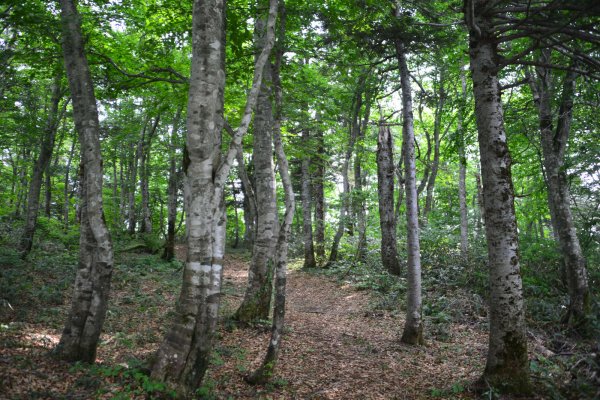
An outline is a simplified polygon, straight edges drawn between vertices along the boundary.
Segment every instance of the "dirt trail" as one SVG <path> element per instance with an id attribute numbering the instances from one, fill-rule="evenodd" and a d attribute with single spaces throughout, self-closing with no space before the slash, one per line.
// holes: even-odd
<path id="1" fill-rule="evenodd" d="M 220 357 L 209 378 L 215 381 L 218 395 L 223 398 L 230 396 L 237 399 L 272 398 L 301 399 L 421 399 L 439 397 L 467 398 L 463 391 L 466 382 L 475 380 L 481 372 L 485 354 L 485 334 L 470 326 L 453 325 L 447 342 L 429 342 L 427 346 L 415 347 L 401 344 L 399 338 L 404 321 L 388 312 L 373 312 L 368 293 L 344 286 L 325 276 L 301 271 L 294 271 L 288 274 L 286 321 L 287 332 L 282 343 L 282 351 L 273 386 L 251 388 L 243 382 L 242 376 L 259 363 L 263 356 L 269 336 L 268 329 L 240 329 L 230 332 L 224 329 L 217 353 Z M 231 259 L 225 271 L 224 310 L 225 316 L 239 304 L 246 277 L 247 264 Z"/>

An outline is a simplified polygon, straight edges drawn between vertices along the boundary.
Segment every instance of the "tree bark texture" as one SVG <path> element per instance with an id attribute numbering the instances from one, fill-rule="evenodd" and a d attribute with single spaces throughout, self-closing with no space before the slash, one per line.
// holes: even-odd
<path id="1" fill-rule="evenodd" d="M 393 275 L 400 275 L 401 269 L 398 257 L 396 241 L 396 219 L 394 211 L 394 173 L 393 150 L 393 141 L 389 126 L 380 123 L 379 129 L 377 155 L 378 200 L 381 234 L 381 258 L 384 268 Z"/>
<path id="2" fill-rule="evenodd" d="M 481 161 L 485 225 L 489 262 L 490 292 L 490 307 L 489 314 L 490 326 L 487 362 L 483 378 L 492 386 L 504 392 L 524 394 L 530 390 L 526 332 L 518 247 L 518 236 L 514 205 L 514 193 L 511 175 L 511 162 L 504 125 L 500 88 L 498 79 L 499 59 L 493 29 L 491 14 L 485 14 L 486 0 L 466 1 L 467 21 L 469 28 L 469 51 L 475 103 L 475 110 Z"/>
<path id="3" fill-rule="evenodd" d="M 57 76 L 52 85 L 51 98 L 46 123 L 43 132 L 41 143 L 40 153 L 34 166 L 30 182 L 28 196 L 24 232 L 21 238 L 20 245 L 20 249 L 24 258 L 31 252 L 38 217 L 40 196 L 43 174 L 47 169 L 51 159 L 54 147 L 55 136 L 59 125 L 59 105 L 62 95 L 62 90 L 60 86 L 60 76 Z"/>
<path id="4" fill-rule="evenodd" d="M 357 146 L 354 163 L 354 179 L 355 183 L 354 194 L 354 209 L 357 222 L 358 240 L 356 254 L 356 258 L 361 261 L 366 261 L 367 246 L 366 231 L 366 224 L 365 193 L 363 189 L 364 185 L 365 177 L 362 170 L 362 164 L 364 149 L 364 140 L 370 114 L 371 100 L 372 94 L 368 89 L 365 93 L 365 110 L 361 121 L 360 116 L 360 109 L 356 110 L 359 112 L 356 116 L 357 141 L 356 146 Z"/>
<path id="5" fill-rule="evenodd" d="M 102 200 L 102 188 L 103 178 L 98 115 L 92 80 L 84 50 L 80 19 L 73 0 L 60 0 L 63 41 L 63 55 L 73 103 L 74 121 L 80 139 L 82 177 L 80 206 L 81 216 L 79 259 L 71 308 L 56 352 L 60 357 L 72 361 L 94 362 L 99 338 L 105 317 L 109 293 L 113 262 L 113 250 L 110 236 L 104 218 Z"/>
<path id="6" fill-rule="evenodd" d="M 188 104 L 186 148 L 184 159 L 185 188 L 184 195 L 188 246 L 182 286 L 174 321 L 157 353 L 152 370 L 152 377 L 166 382 L 177 389 L 179 397 L 190 398 L 199 386 L 208 367 L 218 315 L 225 241 L 225 213 L 223 193 L 227 177 L 243 136 L 248 128 L 261 84 L 263 70 L 272 47 L 277 0 L 271 1 L 267 26 L 270 38 L 255 63 L 253 83 L 248 96 L 241 123 L 234 135 L 228 151 L 224 158 L 221 153 L 221 132 L 225 122 L 223 116 L 225 76 L 225 0 L 196 0 L 193 5 L 192 28 L 192 63 Z"/>
<path id="7" fill-rule="evenodd" d="M 317 266 L 315 256 L 313 237 L 313 230 L 311 207 L 311 180 L 310 167 L 311 159 L 306 151 L 302 157 L 301 166 L 302 181 L 301 184 L 302 210 L 303 221 L 304 255 L 304 268 L 314 268 Z M 302 146 L 306 149 L 310 149 L 310 140 L 309 131 L 306 129 L 302 131 Z"/>
<path id="8" fill-rule="evenodd" d="M 245 166 L 243 154 L 241 146 L 236 156 L 238 167 L 238 174 L 241 182 L 241 186 L 244 197 L 243 201 L 244 215 L 244 224 L 245 228 L 244 233 L 244 244 L 248 247 L 253 246 L 256 233 L 256 216 L 257 212 L 256 199 L 254 193 L 253 186 Z"/>
<path id="9" fill-rule="evenodd" d="M 64 187 L 63 198 L 64 203 L 63 208 L 64 215 L 63 218 L 64 230 L 67 231 L 69 226 L 69 213 L 71 205 L 70 202 L 70 193 L 69 189 L 70 183 L 70 174 L 72 161 L 75 153 L 76 140 L 73 140 L 67 161 L 65 169 Z"/>
<path id="10" fill-rule="evenodd" d="M 273 254 L 275 247 L 274 235 L 276 215 L 275 190 L 275 181 L 273 157 L 273 135 L 272 83 L 270 63 L 264 69 L 261 87 L 258 96 L 254 118 L 254 130 L 253 153 L 255 192 L 257 213 L 256 226 L 256 233 L 248 275 L 248 284 L 242 303 L 236 312 L 235 318 L 241 322 L 247 323 L 259 319 L 268 319 L 270 310 L 274 268 L 273 259 Z M 266 36 L 266 15 L 256 19 L 256 37 L 257 49 L 262 49 Z"/>
<path id="11" fill-rule="evenodd" d="M 418 216 L 418 201 L 416 183 L 414 132 L 412 97 L 409 73 L 404 45 L 399 39 L 395 43 L 400 73 L 402 93 L 402 108 L 403 124 L 402 129 L 403 135 L 406 202 L 408 277 L 407 306 L 406 320 L 401 340 L 405 343 L 412 344 L 423 344 L 422 300 L 421 295 L 421 269 Z"/>
<path id="12" fill-rule="evenodd" d="M 570 194 L 565 161 L 565 156 L 571 125 L 573 103 L 577 73 L 571 71 L 566 73 L 562 87 L 556 130 L 553 127 L 551 70 L 543 67 L 537 67 L 537 81 L 531 86 L 534 91 L 534 99 L 538 107 L 540 126 L 542 154 L 546 181 L 548 188 L 548 202 L 556 229 L 561 252 L 564 260 L 570 302 L 567 315 L 565 319 L 571 327 L 577 327 L 585 322 L 590 311 L 590 297 L 586 263 L 576 232 L 570 207 Z M 542 63 L 550 63 L 550 50 L 542 51 Z"/>

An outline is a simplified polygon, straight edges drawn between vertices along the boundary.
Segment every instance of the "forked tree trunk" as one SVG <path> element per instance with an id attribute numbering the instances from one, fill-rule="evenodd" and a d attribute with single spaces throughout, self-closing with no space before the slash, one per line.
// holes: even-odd
<path id="1" fill-rule="evenodd" d="M 393 275 L 400 275 L 401 269 L 398 257 L 396 241 L 396 220 L 394 210 L 394 174 L 393 151 L 393 142 L 390 128 L 382 122 L 379 127 L 377 154 L 378 199 L 381 234 L 381 258 L 384 268 Z"/>
<path id="2" fill-rule="evenodd" d="M 570 207 L 570 194 L 567 173 L 565 166 L 565 156 L 571 125 L 573 103 L 577 73 L 570 71 L 566 73 L 563 84 L 556 130 L 553 129 L 553 117 L 551 104 L 552 98 L 552 87 L 551 70 L 543 67 L 537 67 L 537 82 L 531 83 L 539 114 L 543 164 L 548 192 L 548 202 L 556 229 L 561 252 L 564 260 L 569 297 L 569 307 L 565 320 L 571 327 L 576 328 L 585 325 L 590 311 L 590 296 L 586 264 L 576 232 Z M 551 50 L 542 51 L 542 63 L 550 64 Z M 543 238 L 543 224 L 541 230 Z"/>
<path id="3" fill-rule="evenodd" d="M 164 259 L 169 261 L 173 259 L 175 255 L 175 234 L 177 215 L 177 194 L 179 185 L 178 178 L 179 174 L 177 170 L 177 159 L 175 150 L 177 143 L 178 132 L 182 109 L 183 108 L 179 107 L 173 120 L 172 130 L 169 147 L 169 168 L 167 211 L 167 232 L 164 251 L 162 257 Z"/>
<path id="4" fill-rule="evenodd" d="M 254 120 L 254 131 L 253 154 L 257 216 L 256 225 L 256 233 L 248 275 L 248 284 L 242 303 L 236 312 L 234 318 L 241 322 L 247 323 L 260 319 L 268 319 L 270 310 L 274 269 L 273 254 L 275 247 L 275 225 L 276 217 L 275 190 L 275 181 L 273 157 L 273 119 L 270 62 L 265 68 L 260 92 L 258 96 Z M 262 49 L 266 36 L 266 20 L 262 17 L 256 20 L 256 40 L 258 49 Z"/>
<path id="5" fill-rule="evenodd" d="M 22 257 L 26 257 L 31 251 L 38 218 L 40 196 L 43 173 L 47 170 L 51 159 L 54 146 L 55 137 L 59 123 L 59 105 L 62 95 L 62 90 L 60 86 L 60 81 L 61 77 L 58 75 L 52 85 L 52 91 L 49 110 L 43 133 L 41 144 L 40 153 L 34 166 L 29 188 L 24 231 L 20 243 L 20 248 Z"/>
<path id="6" fill-rule="evenodd" d="M 73 361 L 95 362 L 96 350 L 106 313 L 113 263 L 113 251 L 109 232 L 105 223 L 102 202 L 102 190 L 103 178 L 98 114 L 91 76 L 84 50 L 80 19 L 73 0 L 60 0 L 63 41 L 63 55 L 73 103 L 74 121 L 80 139 L 82 176 L 80 241 L 79 260 L 71 308 L 56 353 L 62 358 Z"/>
<path id="7" fill-rule="evenodd" d="M 274 24 L 277 6 L 276 0 L 272 0 L 269 9 L 268 31 L 270 36 L 255 63 L 254 77 L 240 125 L 235 133 L 226 156 L 221 155 L 221 133 L 224 123 L 223 113 L 225 77 L 224 69 L 225 53 L 225 2 L 221 0 L 196 1 L 193 6 L 192 33 L 192 64 L 187 119 L 186 155 L 184 162 L 184 172 L 186 176 L 185 199 L 187 238 L 188 245 L 182 287 L 173 324 L 169 330 L 156 355 L 152 371 L 152 377 L 166 382 L 177 390 L 180 397 L 189 398 L 200 385 L 209 363 L 218 315 L 225 241 L 225 211 L 223 197 L 224 185 L 243 136 L 248 128 L 262 79 L 262 73 L 272 47 Z"/>
<path id="8" fill-rule="evenodd" d="M 286 296 L 286 277 L 288 246 L 295 209 L 294 193 L 290 175 L 288 163 L 281 138 L 281 82 L 279 76 L 279 71 L 283 54 L 283 44 L 285 28 L 285 9 L 282 2 L 279 8 L 279 28 L 278 41 L 279 47 L 277 52 L 273 69 L 273 77 L 275 104 L 274 132 L 273 136 L 275 151 L 277 157 L 280 174 L 284 188 L 285 212 L 278 236 L 275 255 L 276 270 L 275 279 L 275 300 L 271 336 L 267 352 L 261 366 L 246 379 L 251 383 L 264 383 L 273 377 L 281 344 L 284 325 Z"/>
<path id="9" fill-rule="evenodd" d="M 485 0 L 473 0 L 473 4 L 467 1 L 467 24 L 469 28 L 470 62 L 472 75 L 482 174 L 485 226 L 488 248 L 490 283 L 490 304 L 489 315 L 490 325 L 488 355 L 483 380 L 493 387 L 504 392 L 525 394 L 530 391 L 527 345 L 522 286 L 520 270 L 517 227 L 514 206 L 514 193 L 511 175 L 511 162 L 503 120 L 503 113 L 498 73 L 500 66 L 491 14 L 486 14 L 487 5 Z"/>
<path id="10" fill-rule="evenodd" d="M 314 268 L 317 266 L 315 256 L 312 229 L 311 196 L 311 183 L 309 167 L 311 162 L 307 152 L 305 152 L 302 158 L 301 165 L 302 182 L 301 185 L 302 209 L 303 223 L 304 261 L 303 268 Z M 310 142 L 309 131 L 306 129 L 302 131 L 302 145 L 306 151 L 310 148 Z"/>
<path id="11" fill-rule="evenodd" d="M 418 216 L 418 204 L 416 180 L 414 132 L 412 97 L 409 72 L 406 59 L 406 51 L 403 43 L 396 39 L 395 44 L 400 73 L 402 92 L 403 137 L 406 198 L 407 242 L 408 274 L 407 309 L 406 320 L 401 340 L 405 343 L 412 344 L 423 344 L 422 300 L 421 295 L 421 269 Z"/>

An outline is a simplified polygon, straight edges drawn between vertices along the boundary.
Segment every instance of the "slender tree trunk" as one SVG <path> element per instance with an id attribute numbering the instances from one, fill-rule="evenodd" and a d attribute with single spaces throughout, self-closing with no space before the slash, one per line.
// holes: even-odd
<path id="1" fill-rule="evenodd" d="M 167 209 L 167 232 L 164 251 L 162 257 L 163 259 L 171 261 L 175 255 L 175 232 L 177 216 L 177 194 L 179 185 L 178 178 L 176 149 L 179 125 L 181 117 L 182 107 L 179 107 L 174 118 L 172 128 L 169 150 L 169 172 Z"/>
<path id="2" fill-rule="evenodd" d="M 460 224 L 460 243 L 461 255 L 465 260 L 468 256 L 468 218 L 466 182 L 466 175 L 467 161 L 465 153 L 465 127 L 463 126 L 464 122 L 464 114 L 466 107 L 466 77 L 461 65 L 461 102 L 458 117 L 457 129 L 458 133 L 459 173 L 459 192 Z"/>
<path id="3" fill-rule="evenodd" d="M 554 217 L 560 249 L 564 260 L 570 302 L 568 312 L 564 320 L 572 327 L 576 328 L 586 323 L 590 310 L 590 296 L 586 264 L 576 232 L 570 207 L 570 195 L 566 168 L 564 161 L 571 126 L 573 102 L 577 73 L 569 71 L 564 78 L 556 130 L 553 129 L 553 116 L 551 107 L 552 95 L 552 87 L 551 70 L 540 66 L 537 70 L 537 82 L 533 82 L 531 86 L 534 91 L 534 98 L 538 107 L 539 114 L 543 163 L 548 191 L 548 203 Z M 550 50 L 542 51 L 542 63 L 550 63 L 551 54 Z"/>
<path id="4" fill-rule="evenodd" d="M 403 203 L 404 197 L 405 182 L 403 166 L 403 161 L 405 156 L 404 143 L 402 143 L 401 149 L 401 153 L 399 158 L 398 164 L 395 168 L 395 172 L 398 182 L 398 193 L 396 201 L 395 212 L 395 219 L 397 223 L 400 219 L 401 213 L 401 207 Z"/>
<path id="5" fill-rule="evenodd" d="M 52 182 L 52 169 L 51 163 L 47 163 L 44 173 L 45 183 L 44 182 L 45 190 L 45 200 L 44 215 L 48 218 L 50 218 L 51 214 L 52 190 L 51 192 Z"/>
<path id="6" fill-rule="evenodd" d="M 31 251 L 37 222 L 42 181 L 44 171 L 46 171 L 52 157 L 54 146 L 55 137 L 59 123 L 59 105 L 62 95 L 62 90 L 60 86 L 60 76 L 57 76 L 52 86 L 52 91 L 50 105 L 41 143 L 40 154 L 34 166 L 29 188 L 27 207 L 25 228 L 20 243 L 20 248 L 22 257 L 26 257 Z"/>
<path id="7" fill-rule="evenodd" d="M 247 172 L 244 162 L 243 154 L 241 146 L 236 156 L 238 167 L 238 172 L 241 182 L 241 186 L 244 197 L 243 203 L 244 213 L 244 223 L 245 227 L 244 236 L 244 243 L 247 248 L 253 246 L 256 232 L 256 218 L 257 210 L 256 201 L 252 184 Z"/>
<path id="8" fill-rule="evenodd" d="M 65 170 L 64 190 L 63 194 L 64 208 L 63 212 L 64 212 L 63 222 L 64 224 L 64 230 L 67 231 L 69 226 L 69 213 L 71 205 L 70 204 L 70 193 L 69 189 L 70 181 L 70 172 L 73 158 L 75 152 L 76 140 L 73 140 L 69 154 Z"/>
<path id="9" fill-rule="evenodd" d="M 511 162 L 503 120 L 503 113 L 498 75 L 499 67 L 498 56 L 491 15 L 486 14 L 487 2 L 483 0 L 474 0 L 466 5 L 470 42 L 470 58 L 481 161 L 485 223 L 489 262 L 490 284 L 490 308 L 489 313 L 490 325 L 488 355 L 483 379 L 491 386 L 506 392 L 524 394 L 530 391 L 526 330 L 518 247 L 518 236 L 514 205 L 514 193 L 511 175 Z"/>
<path id="10" fill-rule="evenodd" d="M 156 132 L 160 119 L 160 115 L 155 118 L 151 128 L 151 129 L 143 143 L 140 164 L 140 190 L 142 197 L 141 214 L 142 214 L 140 230 L 142 232 L 148 234 L 152 233 L 152 218 L 150 208 L 150 196 L 149 192 L 150 170 L 150 155 L 152 140 Z"/>
<path id="11" fill-rule="evenodd" d="M 410 82 L 410 76 L 407 64 L 404 45 L 399 39 L 395 43 L 400 73 L 402 92 L 403 137 L 406 198 L 407 240 L 408 276 L 407 309 L 406 321 L 401 339 L 403 343 L 414 344 L 423 344 L 422 302 L 421 295 L 421 270 L 418 213 L 418 203 L 416 183 L 413 115 L 412 102 L 412 96 Z"/>
<path id="12" fill-rule="evenodd" d="M 367 247 L 366 232 L 366 222 L 365 195 L 363 189 L 365 181 L 362 170 L 362 160 L 364 152 L 364 139 L 367 128 L 370 115 L 371 99 L 371 91 L 365 91 L 365 109 L 363 118 L 360 126 L 357 126 L 357 149 L 355 156 L 354 169 L 355 187 L 354 191 L 356 195 L 354 198 L 355 202 L 355 211 L 357 219 L 358 240 L 356 254 L 356 258 L 362 261 L 366 260 Z"/>
<path id="13" fill-rule="evenodd" d="M 301 165 L 302 180 L 301 189 L 302 204 L 304 251 L 304 268 L 314 268 L 317 266 L 315 256 L 312 229 L 311 194 L 311 183 L 309 167 L 311 161 L 306 151 L 302 158 Z M 309 131 L 306 129 L 302 131 L 302 144 L 305 149 L 310 149 L 310 142 Z"/>
<path id="14" fill-rule="evenodd" d="M 431 172 L 427 181 L 426 192 L 426 202 L 423 211 L 423 218 L 426 222 L 429 213 L 433 210 L 433 193 L 439 167 L 440 151 L 440 144 L 441 122 L 442 114 L 446 99 L 446 94 L 444 86 L 445 82 L 444 81 L 445 77 L 444 70 L 442 69 L 439 76 L 439 80 L 438 102 L 436 108 L 435 114 L 433 138 L 434 150 L 433 158 L 431 166 Z"/>
<path id="15" fill-rule="evenodd" d="M 152 371 L 152 377 L 166 382 L 179 392 L 179 397 L 190 398 L 200 384 L 208 366 L 218 317 L 225 238 L 225 214 L 223 191 L 233 161 L 242 139 L 248 128 L 261 84 L 263 71 L 273 44 L 275 18 L 278 1 L 272 0 L 270 4 L 265 45 L 255 63 L 254 77 L 240 125 L 233 135 L 227 154 L 223 157 L 221 153 L 221 132 L 225 121 L 223 117 L 225 74 L 225 2 L 221 0 L 196 0 L 193 5 L 192 34 L 192 65 L 188 106 L 186 148 L 184 163 L 185 183 L 184 198 L 187 220 L 186 226 L 188 247 L 182 287 L 173 324 L 157 352 Z"/>
<path id="16" fill-rule="evenodd" d="M 144 120 L 142 128 L 138 142 L 135 146 L 135 150 L 132 155 L 133 157 L 130 164 L 130 177 L 128 195 L 128 231 L 130 235 L 134 235 L 136 230 L 136 222 L 137 224 L 136 212 L 135 197 L 138 179 L 138 163 L 142 155 L 143 146 L 148 119 Z"/>
<path id="17" fill-rule="evenodd" d="M 273 136 L 274 146 L 285 195 L 285 211 L 282 224 L 279 231 L 275 255 L 276 270 L 275 281 L 275 300 L 270 342 L 263 362 L 257 370 L 246 379 L 251 383 L 264 383 L 272 377 L 276 365 L 281 344 L 284 325 L 286 296 L 286 278 L 288 246 L 295 209 L 295 198 L 287 159 L 285 155 L 280 133 L 281 127 L 281 82 L 279 76 L 279 72 L 283 50 L 283 46 L 285 23 L 285 10 L 282 2 L 278 10 L 280 15 L 278 42 L 279 46 L 275 59 L 273 70 L 273 77 L 275 104 L 274 132 Z"/>
<path id="18" fill-rule="evenodd" d="M 325 258 L 325 197 L 324 193 L 325 171 L 325 163 L 324 159 L 325 155 L 323 131 L 317 127 L 315 138 L 317 144 L 316 149 L 316 156 L 312 161 L 314 165 L 313 184 L 314 214 L 314 223 L 315 227 L 314 234 L 315 251 L 318 263 L 322 263 Z"/>
<path id="19" fill-rule="evenodd" d="M 63 55 L 73 103 L 74 119 L 80 140 L 82 176 L 80 246 L 78 265 L 71 308 L 56 353 L 62 358 L 73 361 L 95 362 L 96 350 L 106 313 L 113 263 L 113 250 L 110 236 L 105 222 L 102 203 L 102 190 L 103 178 L 98 115 L 92 80 L 84 50 L 80 19 L 73 0 L 60 0 L 63 37 Z"/>
<path id="20" fill-rule="evenodd" d="M 364 90 L 365 81 L 366 77 L 362 74 L 358 83 L 352 108 L 352 118 L 349 127 L 349 141 L 341 171 L 343 183 L 343 190 L 341 194 L 341 206 L 339 216 L 338 227 L 334 236 L 329 258 L 327 265 L 338 260 L 338 254 L 339 244 L 344 233 L 344 230 L 348 223 L 347 216 L 350 206 L 350 186 L 348 174 L 350 161 L 354 148 L 358 132 L 356 119 L 362 105 L 362 94 Z"/>
<path id="21" fill-rule="evenodd" d="M 382 121 L 379 127 L 377 154 L 378 197 L 381 234 L 381 255 L 382 263 L 388 272 L 395 275 L 400 275 L 401 267 L 399 262 L 396 244 L 396 220 L 394 212 L 394 174 L 393 151 L 393 141 L 389 126 L 384 125 Z"/>
<path id="22" fill-rule="evenodd" d="M 274 266 L 273 262 L 275 221 L 277 217 L 275 198 L 275 181 L 273 157 L 273 119 L 270 63 L 265 68 L 260 92 L 258 96 L 254 122 L 253 160 L 254 164 L 255 192 L 257 212 L 256 234 L 248 276 L 248 284 L 244 298 L 234 317 L 241 322 L 247 323 L 259 319 L 267 319 L 270 311 Z M 264 46 L 266 20 L 260 17 L 256 22 L 256 38 L 258 50 Z"/>

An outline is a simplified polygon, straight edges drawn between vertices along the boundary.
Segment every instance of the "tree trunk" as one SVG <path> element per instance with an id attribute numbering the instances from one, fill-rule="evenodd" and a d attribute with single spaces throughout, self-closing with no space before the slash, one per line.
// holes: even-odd
<path id="1" fill-rule="evenodd" d="M 350 186 L 348 174 L 350 161 L 354 148 L 358 132 L 356 119 L 354 116 L 358 114 L 362 105 L 362 95 L 364 88 L 366 78 L 364 74 L 360 76 L 352 106 L 352 118 L 349 127 L 349 140 L 345 155 L 341 173 L 343 182 L 343 190 L 341 194 L 341 204 L 339 216 L 338 227 L 334 236 L 329 258 L 327 265 L 338 260 L 338 254 L 339 244 L 344 233 L 344 230 L 348 223 L 347 216 L 350 206 Z"/>
<path id="2" fill-rule="evenodd" d="M 250 247 L 254 245 L 254 241 L 256 232 L 256 201 L 252 184 L 247 172 L 244 162 L 243 154 L 241 146 L 236 156 L 238 167 L 238 173 L 241 183 L 241 188 L 244 195 L 243 203 L 244 215 L 244 224 L 245 228 L 244 235 L 244 243 L 246 247 Z"/>
<path id="3" fill-rule="evenodd" d="M 254 132 L 253 153 L 256 205 L 257 209 L 256 234 L 248 276 L 248 284 L 243 301 L 233 317 L 238 321 L 246 323 L 259 319 L 268 319 L 271 302 L 274 266 L 273 261 L 275 221 L 277 217 L 275 199 L 275 181 L 273 157 L 273 119 L 270 62 L 265 68 L 260 92 L 259 92 L 254 120 Z M 264 46 L 266 19 L 260 18 L 256 22 L 256 40 L 258 50 Z"/>
<path id="4" fill-rule="evenodd" d="M 464 115 L 466 107 L 466 79 L 464 71 L 461 65 L 461 102 L 458 117 L 457 130 L 459 161 L 459 189 L 458 194 L 459 198 L 460 218 L 460 243 L 461 255 L 465 260 L 468 256 L 468 217 L 466 183 L 466 175 L 467 161 L 465 153 L 465 133 L 466 127 L 463 126 L 464 122 Z"/>
<path id="5" fill-rule="evenodd" d="M 324 192 L 325 170 L 325 156 L 323 130 L 317 128 L 315 139 L 317 144 L 316 149 L 316 156 L 312 161 L 314 166 L 313 183 L 314 217 L 314 223 L 315 227 L 314 234 L 315 251 L 318 262 L 321 263 L 325 258 L 325 197 Z"/>
<path id="6" fill-rule="evenodd" d="M 64 230 L 67 231 L 69 226 L 69 222 L 70 200 L 69 188 L 70 180 L 70 174 L 71 166 L 75 151 L 76 141 L 77 140 L 73 140 L 65 169 L 64 190 L 63 194 L 64 208 L 63 212 L 64 212 L 63 222 L 64 224 Z"/>
<path id="7" fill-rule="evenodd" d="M 128 194 L 128 231 L 130 235 L 134 235 L 136 231 L 136 225 L 137 221 L 136 216 L 136 212 L 135 197 L 138 179 L 138 163 L 142 155 L 143 146 L 148 119 L 145 119 L 142 128 L 139 139 L 135 147 L 135 151 L 132 152 L 132 159 L 130 163 L 130 170 Z"/>
<path id="8" fill-rule="evenodd" d="M 60 0 L 63 37 L 63 55 L 73 103 L 74 121 L 80 139 L 82 176 L 80 244 L 79 261 L 75 282 L 71 309 L 56 351 L 59 356 L 71 361 L 95 362 L 96 350 L 106 313 L 113 263 L 113 252 L 111 239 L 104 218 L 102 202 L 102 190 L 103 178 L 98 115 L 91 76 L 84 50 L 80 19 L 73 0 Z"/>
<path id="9" fill-rule="evenodd" d="M 537 82 L 531 84 L 534 91 L 534 99 L 538 107 L 539 114 L 543 163 L 548 191 L 548 202 L 557 232 L 560 248 L 564 261 L 567 279 L 569 296 L 569 308 L 565 320 L 571 327 L 576 328 L 585 324 L 590 311 L 590 296 L 586 264 L 576 232 L 570 207 L 570 195 L 565 160 L 565 156 L 572 118 L 572 111 L 577 73 L 570 71 L 566 73 L 563 84 L 556 130 L 553 129 L 553 117 L 551 104 L 552 98 L 552 87 L 551 70 L 543 67 L 537 67 Z M 550 63 L 551 54 L 550 50 L 542 51 L 542 63 Z"/>
<path id="10" fill-rule="evenodd" d="M 442 114 L 446 99 L 446 94 L 444 86 L 445 82 L 444 81 L 445 77 L 444 70 L 442 69 L 439 76 L 439 82 L 438 101 L 435 112 L 434 127 L 433 138 L 434 152 L 431 167 L 431 172 L 427 180 L 426 193 L 426 201 L 423 213 L 423 218 L 426 222 L 429 214 L 433 208 L 433 193 L 439 167 L 440 151 L 440 144 L 441 122 Z"/>
<path id="11" fill-rule="evenodd" d="M 273 77 L 275 104 L 275 112 L 273 136 L 274 146 L 278 162 L 279 171 L 283 184 L 285 196 L 285 211 L 278 237 L 275 255 L 276 270 L 275 281 L 275 300 L 270 342 L 263 362 L 257 370 L 246 379 L 251 383 L 264 383 L 272 377 L 277 361 L 283 333 L 285 314 L 286 292 L 286 277 L 288 246 L 295 209 L 294 193 L 287 159 L 285 155 L 280 133 L 281 129 L 281 82 L 279 76 L 279 72 L 283 50 L 283 43 L 285 24 L 285 10 L 282 3 L 279 9 L 280 22 L 279 27 L 279 45 L 273 69 Z"/>
<path id="12" fill-rule="evenodd" d="M 400 275 L 401 267 L 399 262 L 396 244 L 396 220 L 394 212 L 394 174 L 393 151 L 393 141 L 389 126 L 384 125 L 382 121 L 379 127 L 377 154 L 378 197 L 381 235 L 381 258 L 384 268 L 393 275 Z"/>
<path id="13" fill-rule="evenodd" d="M 357 147 L 355 156 L 354 169 L 355 187 L 354 191 L 355 195 L 354 198 L 355 202 L 354 207 L 357 221 L 358 239 L 356 254 L 356 258 L 361 261 L 366 261 L 367 246 L 366 233 L 366 223 L 365 194 L 363 189 L 365 178 L 362 169 L 362 161 L 364 150 L 364 139 L 367 128 L 370 115 L 371 99 L 371 92 L 367 90 L 365 93 L 365 109 L 361 124 L 357 126 Z M 357 123 L 359 120 L 359 115 L 357 114 Z"/>
<path id="14" fill-rule="evenodd" d="M 405 343 L 412 344 L 423 344 L 422 302 L 421 295 L 421 269 L 418 216 L 418 203 L 416 183 L 414 136 L 412 98 L 409 73 L 404 45 L 399 39 L 395 43 L 400 73 L 402 92 L 403 138 L 406 200 L 407 236 L 408 279 L 407 306 L 406 320 L 401 340 Z"/>
<path id="15" fill-rule="evenodd" d="M 173 259 L 175 255 L 175 232 L 177 216 L 177 194 L 179 185 L 178 178 L 176 150 L 179 125 L 181 117 L 182 107 L 179 107 L 174 118 L 172 128 L 169 150 L 169 169 L 167 210 L 167 232 L 164 251 L 162 257 L 164 259 L 169 261 Z"/>
<path id="16" fill-rule="evenodd" d="M 43 175 L 47 169 L 51 159 L 54 146 L 55 137 L 59 123 L 59 104 L 63 93 L 60 84 L 61 77 L 57 76 L 52 86 L 52 91 L 50 105 L 41 143 L 40 153 L 34 167 L 29 187 L 24 232 L 21 238 L 20 247 L 22 257 L 26 257 L 31 252 L 38 216 L 40 195 Z"/>
<path id="17" fill-rule="evenodd" d="M 311 183 L 309 167 L 311 162 L 307 152 L 305 152 L 302 158 L 301 165 L 302 181 L 301 188 L 302 206 L 304 250 L 304 268 L 314 268 L 317 266 L 315 258 L 312 229 L 311 196 Z M 310 149 L 310 142 L 309 131 L 306 129 L 302 131 L 302 146 L 306 149 Z"/>
<path id="18" fill-rule="evenodd" d="M 490 308 L 489 313 L 490 325 L 488 355 L 483 379 L 491 386 L 505 392 L 524 394 L 530 391 L 527 344 L 522 287 L 519 260 L 517 227 L 514 206 L 514 193 L 511 175 L 511 162 L 503 120 L 503 113 L 498 75 L 499 67 L 496 43 L 491 16 L 483 12 L 487 7 L 485 0 L 473 0 L 473 4 L 467 3 L 467 22 L 469 27 L 470 47 L 469 51 L 474 93 L 482 173 L 485 226 L 488 249 L 490 281 Z"/>
<path id="19" fill-rule="evenodd" d="M 156 132 L 160 119 L 160 115 L 155 118 L 155 119 L 149 132 L 142 144 L 142 148 L 140 164 L 140 190 L 142 198 L 141 211 L 142 216 L 141 221 L 140 231 L 147 234 L 152 233 L 152 221 L 150 207 L 149 188 L 150 172 L 150 168 L 149 164 L 151 147 L 153 137 Z"/>
<path id="20" fill-rule="evenodd" d="M 232 141 L 225 157 L 221 156 L 221 131 L 225 121 L 223 117 L 225 74 L 224 68 L 225 54 L 225 2 L 221 0 L 196 1 L 193 6 L 192 33 L 192 64 L 188 105 L 186 148 L 184 163 L 185 183 L 184 198 L 187 220 L 186 226 L 188 247 L 182 287 L 176 310 L 176 317 L 157 353 L 152 371 L 152 377 L 166 382 L 179 392 L 179 397 L 190 398 L 199 386 L 208 367 L 218 315 L 225 241 L 225 213 L 223 192 L 227 177 L 243 136 L 248 128 L 261 84 L 263 70 L 272 49 L 277 0 L 271 1 L 267 26 L 267 39 L 260 55 L 255 62 L 254 77 L 240 125 L 233 135 Z"/>

